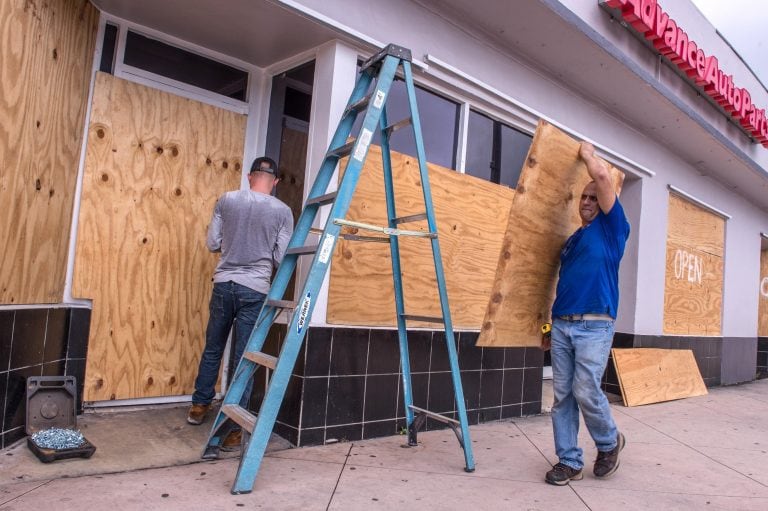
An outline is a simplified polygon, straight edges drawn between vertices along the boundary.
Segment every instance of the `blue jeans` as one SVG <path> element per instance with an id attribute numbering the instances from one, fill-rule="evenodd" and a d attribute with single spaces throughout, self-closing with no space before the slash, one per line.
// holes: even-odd
<path id="1" fill-rule="evenodd" d="M 580 409 L 590 434 L 598 450 L 603 451 L 611 450 L 617 446 L 617 428 L 613 419 L 607 398 L 600 387 L 600 382 L 606 366 L 614 332 L 614 320 L 590 320 L 568 321 L 557 318 L 553 320 L 551 351 L 553 375 L 554 401 L 552 417 L 555 447 L 559 462 L 576 469 L 581 469 L 584 465 L 582 449 L 578 447 L 579 416 Z"/>
<path id="2" fill-rule="evenodd" d="M 206 344 L 200 361 L 192 402 L 196 404 L 210 404 L 215 396 L 215 386 L 218 376 L 222 357 L 230 330 L 234 324 L 234 364 L 239 363 L 264 302 L 266 295 L 231 281 L 214 284 L 209 309 L 210 313 L 206 333 Z M 240 405 L 246 407 L 251 393 L 252 381 L 247 386 Z M 232 370 L 229 374 L 235 374 Z"/>

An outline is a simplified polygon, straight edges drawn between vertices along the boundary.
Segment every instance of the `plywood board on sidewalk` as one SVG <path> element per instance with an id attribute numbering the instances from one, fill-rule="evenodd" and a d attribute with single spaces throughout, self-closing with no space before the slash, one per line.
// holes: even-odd
<path id="1" fill-rule="evenodd" d="M 556 287 L 560 251 L 565 241 L 581 224 L 578 212 L 578 202 L 583 189 L 590 180 L 586 167 L 578 155 L 580 143 L 545 121 L 540 121 L 520 177 L 512 205 L 502 248 L 499 255 L 494 284 L 487 303 L 486 312 L 477 346 L 502 347 L 540 346 L 540 325 L 548 321 Z M 608 163 L 618 194 L 623 182 L 624 175 Z"/>
<path id="2" fill-rule="evenodd" d="M 460 328 L 480 328 L 495 274 L 497 261 L 514 193 L 511 189 L 434 165 L 428 164 L 430 182 L 453 325 Z M 339 240 L 332 261 L 328 302 L 327 321 L 334 324 L 380 326 L 392 326 L 396 324 L 390 249 L 388 244 Z M 426 238 L 399 237 L 406 313 L 425 316 L 440 317 L 441 313 L 430 241 Z M 380 147 L 372 144 L 346 218 L 350 220 L 381 226 L 387 225 L 386 207 Z M 392 166 L 398 217 L 424 213 L 424 206 L 417 159 L 393 151 Z M 400 225 L 404 230 L 427 230 L 426 220 Z M 360 231 L 358 235 L 371 235 L 376 233 Z"/>
<path id="3" fill-rule="evenodd" d="M 624 406 L 635 406 L 708 394 L 692 351 L 686 350 L 646 348 L 634 348 L 632 349 L 612 349 L 612 355 L 622 392 Z"/>
<path id="4" fill-rule="evenodd" d="M 721 332 L 724 240 L 725 219 L 675 194 L 670 194 L 669 201 L 666 258 L 663 333 L 670 334 L 719 336 Z"/>

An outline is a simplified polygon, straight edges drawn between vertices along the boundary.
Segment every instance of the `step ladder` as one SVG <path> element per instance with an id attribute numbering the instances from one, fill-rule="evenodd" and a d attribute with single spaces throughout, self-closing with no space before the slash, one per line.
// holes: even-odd
<path id="1" fill-rule="evenodd" d="M 243 447 L 238 470 L 231 492 L 236 495 L 251 492 L 300 349 L 336 242 L 340 236 L 346 239 L 389 243 L 391 251 L 399 344 L 401 356 L 403 391 L 409 446 L 417 446 L 417 432 L 427 418 L 447 423 L 454 431 L 464 452 L 466 471 L 474 471 L 474 463 L 440 251 L 412 75 L 410 50 L 390 44 L 363 64 L 355 87 L 305 204 L 265 302 L 214 423 L 202 457 L 206 459 L 217 458 L 222 441 L 236 422 L 243 430 Z M 443 323 L 458 415 L 458 420 L 415 407 L 413 403 L 406 325 L 412 322 Z M 411 316 L 405 312 L 398 240 L 399 236 L 423 237 L 431 243 L 442 313 L 442 317 Z M 426 213 L 398 218 L 396 214 L 389 142 L 394 131 L 411 125 L 416 146 Z M 383 227 L 344 220 L 371 142 L 376 131 L 380 132 L 388 219 L 388 226 Z M 387 123 L 385 104 L 397 70 L 403 73 L 411 117 L 391 125 Z M 254 415 L 240 405 L 241 399 L 258 366 L 265 366 L 273 371 L 258 414 Z M 269 330 L 277 316 L 285 309 L 291 313 L 279 358 L 261 352 Z M 304 286 L 296 303 L 282 299 L 300 256 L 312 255 L 313 259 Z M 305 245 L 319 208 L 327 204 L 331 208 L 317 245 Z M 348 162 L 337 191 L 325 193 L 339 160 L 348 156 Z M 427 220 L 428 231 L 403 230 L 400 224 Z M 376 236 L 360 236 L 340 233 L 344 226 L 376 232 Z M 365 112 L 358 136 L 353 141 L 347 141 L 358 114 Z"/>

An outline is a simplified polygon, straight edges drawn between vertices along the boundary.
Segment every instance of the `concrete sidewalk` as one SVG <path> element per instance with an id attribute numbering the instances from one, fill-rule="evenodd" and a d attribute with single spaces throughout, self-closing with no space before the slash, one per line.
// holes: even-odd
<path id="1" fill-rule="evenodd" d="M 619 471 L 609 480 L 594 479 L 589 463 L 583 480 L 561 488 L 543 483 L 544 474 L 555 460 L 550 419 L 547 415 L 486 424 L 470 427 L 477 469 L 473 474 L 463 472 L 463 455 L 451 430 L 419 433 L 420 446 L 410 449 L 402 448 L 403 436 L 309 448 L 273 450 L 265 457 L 252 494 L 233 496 L 229 492 L 239 461 L 232 458 L 210 462 L 178 461 L 184 465 L 113 473 L 65 477 L 67 468 L 90 464 L 91 460 L 64 460 L 52 463 L 65 472 L 57 477 L 22 475 L 20 480 L 0 480 L 0 510 L 54 509 L 58 510 L 107 509 L 215 510 L 236 508 L 324 510 L 397 509 L 620 510 L 768 510 L 768 379 L 744 385 L 711 389 L 708 396 L 632 408 L 613 403 L 614 415 L 627 440 Z M 595 459 L 595 450 L 582 427 L 581 440 L 587 460 Z M 9 458 L 25 456 L 23 445 L 0 454 L 7 469 Z M 24 472 L 23 463 L 10 469 Z"/>

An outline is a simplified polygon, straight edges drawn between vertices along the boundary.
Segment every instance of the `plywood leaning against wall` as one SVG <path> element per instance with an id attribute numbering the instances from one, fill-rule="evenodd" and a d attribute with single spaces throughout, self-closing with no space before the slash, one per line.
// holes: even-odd
<path id="1" fill-rule="evenodd" d="M 22 0 L 3 0 L 0 4 L 0 143 L 0 202 L 4 211 L 0 218 L 0 237 L 3 241 L 3 254 L 0 266 L 0 304 L 59 303 L 63 298 L 71 220 L 96 35 L 98 12 L 88 0 L 50 0 L 42 3 Z"/>
<path id="2" fill-rule="evenodd" d="M 495 272 L 495 267 L 514 191 L 455 171 L 430 164 L 428 168 L 453 326 L 461 328 L 479 328 Z M 332 259 L 327 317 L 329 323 L 354 325 L 387 326 L 396 325 L 390 249 L 388 244 L 350 241 L 341 239 L 338 243 Z M 441 315 L 430 241 L 426 238 L 399 237 L 406 313 L 436 317 Z M 372 144 L 346 218 L 350 220 L 383 226 L 387 225 L 381 150 Z M 392 166 L 398 217 L 424 213 L 424 206 L 417 159 L 392 152 Z M 426 221 L 400 225 L 404 230 L 427 230 Z M 375 233 L 360 231 L 358 235 L 371 235 Z"/>
<path id="3" fill-rule="evenodd" d="M 719 336 L 721 332 L 724 239 L 725 219 L 675 194 L 670 194 L 667 234 L 664 307 L 663 333 L 668 334 Z"/>
<path id="4" fill-rule="evenodd" d="M 205 239 L 214 204 L 220 194 L 240 187 L 245 121 L 244 116 L 99 73 L 94 91 L 76 253 L 73 295 L 94 300 L 83 398 L 88 401 L 191 394 L 203 344 L 213 272 L 217 257 L 206 250 Z"/>
<path id="5" fill-rule="evenodd" d="M 591 179 L 582 160 L 578 156 L 580 143 L 545 121 L 540 121 L 518 182 L 497 267 L 493 288 L 486 302 L 486 311 L 477 346 L 503 347 L 540 346 L 540 326 L 549 320 L 556 287 L 560 251 L 565 241 L 582 224 L 578 212 L 578 203 L 583 189 Z M 625 176 L 608 163 L 618 195 Z"/>
<path id="6" fill-rule="evenodd" d="M 703 395 L 708 393 L 691 350 L 643 348 L 611 350 L 622 393 L 624 406 L 635 406 Z"/>
<path id="7" fill-rule="evenodd" d="M 761 251 L 760 278 L 760 283 L 759 310 L 758 337 L 768 337 L 768 250 Z"/>

